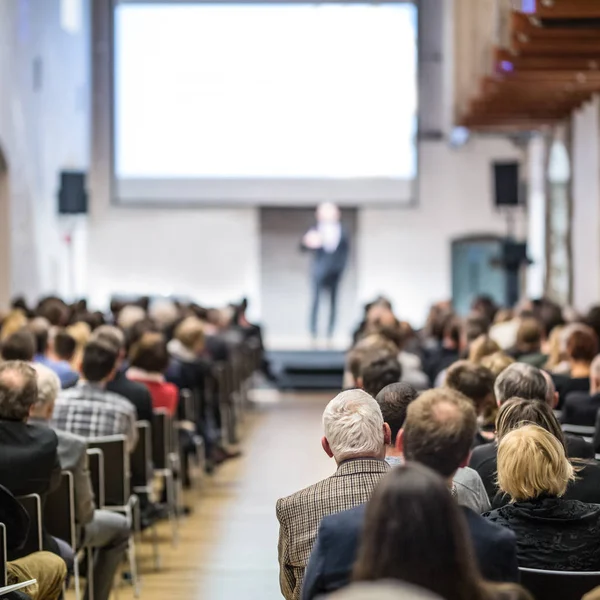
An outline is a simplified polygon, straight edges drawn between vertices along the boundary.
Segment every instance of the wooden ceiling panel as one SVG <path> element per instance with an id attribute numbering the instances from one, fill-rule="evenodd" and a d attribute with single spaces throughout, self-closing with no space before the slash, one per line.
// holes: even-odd
<path id="1" fill-rule="evenodd" d="M 600 2 L 597 0 L 536 0 L 535 15 L 542 19 L 600 19 Z"/>

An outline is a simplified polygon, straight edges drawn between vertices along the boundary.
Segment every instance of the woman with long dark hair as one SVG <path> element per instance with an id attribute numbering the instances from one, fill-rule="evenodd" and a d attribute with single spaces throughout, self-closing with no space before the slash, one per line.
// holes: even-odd
<path id="1" fill-rule="evenodd" d="M 378 486 L 368 504 L 362 540 L 354 570 L 354 581 L 392 580 L 398 579 L 434 592 L 447 600 L 495 600 L 501 598 L 525 599 L 530 597 L 520 586 L 488 584 L 482 579 L 477 567 L 467 529 L 459 507 L 442 478 L 426 467 L 411 462 L 394 469 Z"/>

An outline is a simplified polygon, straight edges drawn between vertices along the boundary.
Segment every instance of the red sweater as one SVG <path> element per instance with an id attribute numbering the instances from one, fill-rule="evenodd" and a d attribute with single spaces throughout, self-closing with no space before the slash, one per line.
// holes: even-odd
<path id="1" fill-rule="evenodd" d="M 177 387 L 171 383 L 145 379 L 137 374 L 130 376 L 129 373 L 127 375 L 129 379 L 144 384 L 150 392 L 154 409 L 165 408 L 168 413 L 171 417 L 176 417 L 179 398 L 179 391 Z"/>

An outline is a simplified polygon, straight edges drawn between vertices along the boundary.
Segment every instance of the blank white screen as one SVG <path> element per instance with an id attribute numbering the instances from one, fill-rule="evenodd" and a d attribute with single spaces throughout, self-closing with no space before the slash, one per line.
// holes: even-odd
<path id="1" fill-rule="evenodd" d="M 411 4 L 174 4 L 125 2 L 117 5 L 115 17 L 115 176 L 120 200 L 225 200 L 270 203 L 313 201 L 326 197 L 342 201 L 410 200 L 417 169 L 415 136 L 417 106 L 416 8 Z"/>

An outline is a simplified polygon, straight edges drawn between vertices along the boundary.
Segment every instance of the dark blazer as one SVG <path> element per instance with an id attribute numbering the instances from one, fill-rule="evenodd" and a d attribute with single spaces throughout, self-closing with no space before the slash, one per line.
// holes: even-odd
<path id="1" fill-rule="evenodd" d="M 141 383 L 129 380 L 126 376 L 124 372 L 119 372 L 112 381 L 106 385 L 106 390 L 120 395 L 127 399 L 136 408 L 138 420 L 144 420 L 152 423 L 153 413 L 152 397 L 147 387 Z"/>
<path id="2" fill-rule="evenodd" d="M 314 250 L 302 246 L 302 249 L 313 253 L 312 270 L 312 276 L 314 281 L 321 283 L 337 279 L 341 276 L 347 264 L 350 250 L 349 237 L 347 232 L 342 225 L 340 241 L 337 248 L 334 252 L 327 252 L 322 248 Z"/>
<path id="3" fill-rule="evenodd" d="M 583 426 L 595 426 L 600 406 L 600 394 L 591 395 L 584 392 L 571 392 L 566 396 L 561 419 L 562 423 Z"/>
<path id="4" fill-rule="evenodd" d="M 566 571 L 600 571 L 600 505 L 546 496 L 532 500 L 508 505 L 483 515 L 488 519 L 509 529 L 516 534 L 519 565 L 526 568 Z"/>
<path id="5" fill-rule="evenodd" d="M 498 488 L 496 484 L 497 466 L 497 442 L 492 442 L 474 448 L 468 466 L 478 472 L 482 480 L 491 502 L 493 502 L 498 492 Z M 595 455 L 593 445 L 578 436 L 566 434 L 565 439 L 569 458 L 588 460 L 594 459 Z M 591 473 L 590 478 L 595 479 L 595 474 Z M 600 485 L 597 493 L 600 497 Z M 579 487 L 582 482 L 575 482 Z M 600 498 L 596 501 L 600 502 Z"/>
<path id="6" fill-rule="evenodd" d="M 573 392 L 583 392 L 589 394 L 590 388 L 590 384 L 589 377 L 581 378 L 573 378 L 565 375 L 555 374 L 552 377 L 557 391 L 559 395 L 559 402 L 557 408 L 562 410 L 567 396 Z"/>
<path id="7" fill-rule="evenodd" d="M 359 545 L 359 539 L 365 516 L 366 504 L 340 513 L 324 517 L 319 528 L 318 535 L 305 574 L 301 600 L 312 600 L 320 595 L 332 592 L 349 584 Z M 516 537 L 512 532 L 490 523 L 466 507 L 461 507 L 468 526 L 478 562 L 483 576 L 490 581 L 505 582 L 518 582 L 519 578 L 516 551 Z"/>

